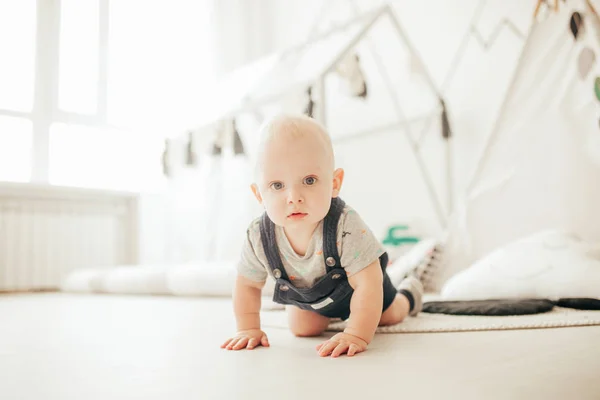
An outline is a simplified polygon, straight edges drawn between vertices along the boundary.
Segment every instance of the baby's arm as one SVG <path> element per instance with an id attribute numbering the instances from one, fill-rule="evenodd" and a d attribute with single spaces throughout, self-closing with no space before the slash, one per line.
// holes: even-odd
<path id="1" fill-rule="evenodd" d="M 238 330 L 260 329 L 260 318 L 261 296 L 261 292 L 264 282 L 256 282 L 238 274 L 235 284 L 233 295 L 233 303 L 235 316 Z"/>
<path id="2" fill-rule="evenodd" d="M 379 258 L 364 269 L 353 275 L 349 276 L 348 280 L 354 291 L 351 299 L 350 310 L 351 312 L 344 332 L 358 337 L 368 343 L 372 340 L 382 315 L 383 301 L 383 274 L 380 265 Z"/>
<path id="3" fill-rule="evenodd" d="M 237 327 L 237 334 L 223 343 L 221 347 L 229 350 L 252 349 L 260 345 L 268 347 L 269 343 L 266 335 L 260 328 L 260 320 L 261 292 L 264 282 L 255 282 L 239 274 L 236 279 L 233 295 L 233 304 Z"/>
<path id="4" fill-rule="evenodd" d="M 382 314 L 383 302 L 383 275 L 378 259 L 365 268 L 348 278 L 350 285 L 355 289 L 351 299 L 350 310 L 350 315 L 344 332 L 335 335 L 327 341 L 317 346 L 317 350 L 320 356 L 329 356 L 336 357 L 345 353 L 350 356 L 366 350 L 374 335 Z"/>

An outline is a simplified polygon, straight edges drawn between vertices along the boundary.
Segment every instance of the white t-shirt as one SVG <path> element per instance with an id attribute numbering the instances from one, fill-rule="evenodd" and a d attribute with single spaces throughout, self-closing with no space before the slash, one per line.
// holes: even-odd
<path id="1" fill-rule="evenodd" d="M 346 205 L 341 215 L 338 223 L 336 243 L 342 266 L 349 277 L 362 270 L 380 257 L 385 251 L 380 243 L 355 210 Z M 309 288 L 320 278 L 326 274 L 326 268 L 323 255 L 323 221 L 321 221 L 313 233 L 304 256 L 298 255 L 293 249 L 284 232 L 283 228 L 276 225 L 276 239 L 283 265 L 291 282 L 296 288 Z M 261 240 L 260 229 L 261 216 L 253 221 L 247 230 L 247 234 L 238 266 L 238 273 L 251 280 L 263 283 L 271 274 Z"/>

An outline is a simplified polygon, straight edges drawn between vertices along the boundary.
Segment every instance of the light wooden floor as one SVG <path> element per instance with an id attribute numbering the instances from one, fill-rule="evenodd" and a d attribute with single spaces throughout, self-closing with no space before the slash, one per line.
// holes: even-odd
<path id="1" fill-rule="evenodd" d="M 319 358 L 313 348 L 321 339 L 299 339 L 282 329 L 268 329 L 272 348 L 238 352 L 223 351 L 218 346 L 234 329 L 229 300 L 95 295 L 41 294 L 0 296 L 0 400 L 161 399 L 335 399 L 367 399 L 383 397 L 392 399 L 600 399 L 600 327 L 484 332 L 416 334 L 382 334 L 377 336 L 368 351 L 353 358 Z"/>

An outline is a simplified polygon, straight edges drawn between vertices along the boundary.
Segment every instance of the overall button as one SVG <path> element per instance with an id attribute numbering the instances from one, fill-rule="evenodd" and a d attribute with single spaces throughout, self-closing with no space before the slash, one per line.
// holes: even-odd
<path id="1" fill-rule="evenodd" d="M 341 276 L 341 274 L 334 274 L 333 276 L 332 274 L 332 279 L 339 279 Z"/>
<path id="2" fill-rule="evenodd" d="M 280 286 L 280 291 L 288 291 L 289 289 L 290 288 L 286 285 Z"/>
<path id="3" fill-rule="evenodd" d="M 276 279 L 279 279 L 281 276 L 281 271 L 278 269 L 274 269 L 273 274 Z"/>
<path id="4" fill-rule="evenodd" d="M 336 262 L 334 258 L 332 257 L 327 257 L 326 262 L 327 266 L 328 266 L 332 267 L 336 265 Z"/>

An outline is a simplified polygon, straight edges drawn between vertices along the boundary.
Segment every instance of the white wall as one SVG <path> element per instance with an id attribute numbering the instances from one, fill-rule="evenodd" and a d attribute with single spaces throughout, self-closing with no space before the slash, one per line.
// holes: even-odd
<path id="1" fill-rule="evenodd" d="M 272 0 L 254 0 L 250 2 L 246 0 L 212 0 L 213 4 L 214 45 L 216 52 L 216 68 L 219 75 L 223 75 L 268 52 L 273 46 L 277 46 L 272 43 L 274 38 L 270 35 L 271 29 L 269 25 L 272 18 L 271 10 L 275 10 L 271 4 Z"/>

